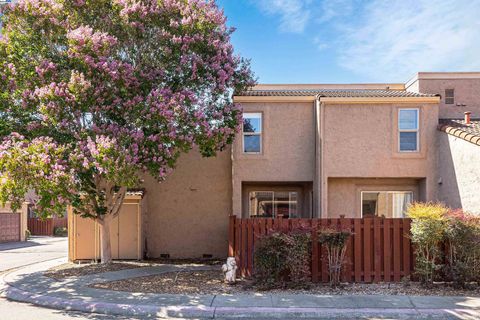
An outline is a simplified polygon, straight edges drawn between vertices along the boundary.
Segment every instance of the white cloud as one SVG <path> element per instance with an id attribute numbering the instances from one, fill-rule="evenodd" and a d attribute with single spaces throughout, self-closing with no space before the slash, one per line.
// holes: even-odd
<path id="1" fill-rule="evenodd" d="M 339 54 L 338 61 L 341 66 L 357 73 L 365 75 L 376 81 L 404 81 L 418 71 L 474 71 L 480 69 L 480 1 L 458 0 L 444 0 L 440 1 L 420 0 L 390 1 L 374 0 L 362 9 L 360 16 L 353 22 L 346 21 L 338 32 Z"/>
<path id="2" fill-rule="evenodd" d="M 270 15 L 276 15 L 280 17 L 280 23 L 279 27 L 281 31 L 286 32 L 299 33 L 303 32 L 310 20 L 311 16 L 311 12 L 309 6 L 313 0 L 254 0 L 254 3 L 264 12 Z"/>

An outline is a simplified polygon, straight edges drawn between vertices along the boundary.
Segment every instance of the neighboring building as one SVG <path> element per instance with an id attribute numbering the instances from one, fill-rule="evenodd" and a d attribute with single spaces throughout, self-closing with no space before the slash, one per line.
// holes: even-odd
<path id="1" fill-rule="evenodd" d="M 172 258 L 199 257 L 223 257 L 227 255 L 228 215 L 234 214 L 243 217 L 364 217 L 368 216 L 403 217 L 407 205 L 413 201 L 441 201 L 452 207 L 480 213 L 480 73 L 420 73 L 406 84 L 284 85 L 259 85 L 234 97 L 235 101 L 242 104 L 244 111 L 244 125 L 231 149 L 221 152 L 217 157 L 204 159 L 195 151 L 182 156 L 175 171 L 166 181 L 160 184 L 147 177 L 145 183 L 142 245 L 148 257 L 168 256 Z"/>

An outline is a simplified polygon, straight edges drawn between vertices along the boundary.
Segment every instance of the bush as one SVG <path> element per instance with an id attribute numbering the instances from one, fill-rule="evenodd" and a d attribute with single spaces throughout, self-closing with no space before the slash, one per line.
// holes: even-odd
<path id="1" fill-rule="evenodd" d="M 445 270 L 457 287 L 466 287 L 467 283 L 480 280 L 480 218 L 471 214 L 463 212 L 462 210 L 455 210 L 448 213 L 448 226 L 446 231 L 446 235 L 448 252 L 447 257 L 448 265 Z"/>
<path id="2" fill-rule="evenodd" d="M 436 272 L 442 268 L 440 261 L 442 257 L 442 251 L 440 246 L 445 238 L 445 234 L 447 226 L 447 220 L 446 216 L 448 212 L 448 208 L 441 204 L 435 203 L 415 203 L 410 205 L 407 211 L 407 215 L 412 219 L 411 230 L 411 239 L 415 247 L 416 260 L 415 265 L 416 274 L 421 282 L 428 286 L 432 284 Z"/>
<path id="3" fill-rule="evenodd" d="M 27 240 L 31 238 L 31 234 L 30 230 L 26 229 L 25 232 L 25 240 Z"/>
<path id="4" fill-rule="evenodd" d="M 68 231 L 67 228 L 63 227 L 55 227 L 54 230 L 54 234 L 55 236 L 64 237 L 68 235 Z"/>
<path id="5" fill-rule="evenodd" d="M 330 229 L 321 229 L 318 233 L 318 240 L 327 250 L 328 266 L 330 285 L 335 287 L 340 283 L 340 279 L 343 263 L 344 265 L 346 248 L 348 239 L 353 234 L 348 230 L 340 230 Z"/>
<path id="6" fill-rule="evenodd" d="M 289 286 L 300 287 L 305 286 L 310 279 L 311 237 L 309 232 L 293 232 L 289 234 L 279 232 L 275 232 L 263 237 L 258 243 L 255 249 L 254 256 L 255 279 L 257 283 L 261 288 L 266 289 Z"/>

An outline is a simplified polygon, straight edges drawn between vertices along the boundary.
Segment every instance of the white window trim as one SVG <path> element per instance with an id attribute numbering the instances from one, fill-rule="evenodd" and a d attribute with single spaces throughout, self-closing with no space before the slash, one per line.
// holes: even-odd
<path id="1" fill-rule="evenodd" d="M 416 153 L 420 151 L 420 140 L 419 138 L 420 134 L 420 130 L 419 126 L 420 122 L 420 109 L 418 108 L 402 108 L 398 109 L 397 121 L 398 137 L 398 152 L 403 153 Z M 400 115 L 401 111 L 405 111 L 406 110 L 414 110 L 417 112 L 416 123 L 416 129 L 400 129 Z M 400 133 L 402 132 L 416 132 L 416 150 L 401 150 L 400 139 Z"/>
<path id="2" fill-rule="evenodd" d="M 244 112 L 242 116 L 242 153 L 245 154 L 256 154 L 254 155 L 262 154 L 263 148 L 263 114 L 258 112 Z M 243 119 L 245 119 L 246 118 L 260 118 L 260 131 L 251 133 L 243 131 Z M 246 152 L 245 149 L 245 136 L 259 136 L 260 138 L 260 148 L 259 152 Z"/>
<path id="3" fill-rule="evenodd" d="M 364 190 L 366 191 L 361 191 L 360 204 L 361 218 L 363 218 L 363 194 L 366 193 L 387 193 L 387 194 L 391 193 L 410 194 L 411 194 L 412 198 L 413 201 L 414 199 L 414 195 L 413 191 L 386 191 L 368 190 Z"/>

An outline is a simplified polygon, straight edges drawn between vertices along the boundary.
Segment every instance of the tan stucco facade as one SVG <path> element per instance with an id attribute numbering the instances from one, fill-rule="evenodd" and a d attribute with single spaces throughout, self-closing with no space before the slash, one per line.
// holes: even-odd
<path id="1" fill-rule="evenodd" d="M 430 142 L 434 141 L 437 134 L 438 105 L 433 104 L 418 104 L 364 104 L 350 105 L 346 104 L 320 105 L 320 110 L 322 119 L 320 131 L 321 139 L 321 151 L 318 168 L 322 168 L 320 192 L 322 217 L 330 217 L 340 215 L 360 217 L 360 210 L 354 203 L 358 204 L 359 200 L 345 202 L 345 197 L 340 197 L 336 194 L 348 194 L 352 197 L 358 195 L 359 189 L 354 194 L 350 192 L 360 185 L 354 180 L 347 179 L 364 178 L 363 184 L 367 186 L 371 183 L 378 185 L 384 180 L 382 190 L 387 190 L 390 186 L 403 183 L 404 179 L 415 179 L 417 183 L 408 183 L 413 188 L 418 188 L 418 181 L 425 180 L 421 187 L 421 196 L 418 200 L 434 201 L 437 195 L 436 170 L 436 146 Z M 398 113 L 399 109 L 418 109 L 420 118 L 419 135 L 419 152 L 399 152 L 398 140 Z M 337 209 L 345 207 L 346 212 L 342 213 Z M 391 179 L 398 179 L 397 183 Z"/>
<path id="2" fill-rule="evenodd" d="M 471 112 L 473 117 L 480 118 L 480 97 L 479 93 L 480 87 L 480 72 L 458 72 L 454 73 L 442 72 L 420 72 L 405 85 L 408 91 L 437 94 L 441 96 L 439 107 L 439 118 L 462 118 L 467 110 Z M 454 89 L 454 104 L 445 104 L 445 89 Z"/>
<path id="3" fill-rule="evenodd" d="M 452 208 L 460 208 L 480 215 L 480 146 L 443 132 L 438 134 L 438 142 L 439 148 L 438 152 L 439 166 L 439 199 Z"/>
<path id="4" fill-rule="evenodd" d="M 232 211 L 232 176 L 231 153 L 229 149 L 212 158 L 204 158 L 196 151 L 182 155 L 175 170 L 166 181 L 160 183 L 147 176 L 144 184 L 147 194 L 147 207 L 145 223 L 146 249 L 147 257 L 154 258 L 167 254 L 172 258 L 200 258 L 204 256 L 221 257 L 225 256 L 227 251 L 228 218 Z"/>
<path id="5" fill-rule="evenodd" d="M 211 158 L 204 158 L 195 150 L 181 156 L 174 172 L 160 183 L 147 176 L 144 183 L 145 195 L 142 204 L 140 245 L 143 257 L 197 258 L 216 257 L 221 258 L 227 256 L 228 217 L 232 214 L 242 217 L 250 217 L 250 203 L 261 203 L 253 194 L 295 194 L 299 217 L 361 217 L 363 205 L 361 199 L 362 192 L 382 192 L 377 205 L 385 207 L 386 192 L 404 192 L 412 195 L 414 201 L 443 201 L 453 207 L 463 207 L 474 212 L 480 210 L 479 188 L 480 146 L 450 136 L 436 129 L 441 117 L 462 117 L 465 110 L 472 111 L 472 117 L 480 118 L 480 73 L 420 73 L 406 84 L 379 84 L 259 85 L 252 90 L 313 90 L 305 94 L 240 95 L 233 98 L 241 104 L 245 113 L 262 114 L 261 152 L 257 154 L 243 153 L 243 134 L 239 132 L 232 147 Z M 418 152 L 399 152 L 398 114 L 400 109 L 415 109 L 419 110 Z M 367 90 L 381 90 L 384 95 L 330 96 L 318 96 L 313 92 L 318 89 Z M 455 99 L 461 106 L 444 105 L 443 91 L 451 87 L 455 89 Z M 95 246 L 81 248 L 77 245 L 75 255 L 84 257 L 95 254 Z M 94 239 L 99 233 L 89 226 L 84 234 L 72 233 L 73 237 Z M 431 94 L 404 95 L 390 93 L 407 92 L 404 90 Z M 265 206 L 270 205 L 268 200 L 262 200 Z M 77 225 L 86 224 L 77 220 Z"/>
<path id="6" fill-rule="evenodd" d="M 272 103 L 242 103 L 244 112 L 261 113 L 263 126 L 262 141 L 262 152 L 258 154 L 244 154 L 241 134 L 234 142 L 232 155 L 233 213 L 239 216 L 245 215 L 247 209 L 244 204 L 246 195 L 242 191 L 242 184 L 257 184 L 261 183 L 272 188 L 277 188 L 286 183 L 299 187 L 306 184 L 312 184 L 315 178 L 315 135 L 314 100 L 310 102 Z"/>

